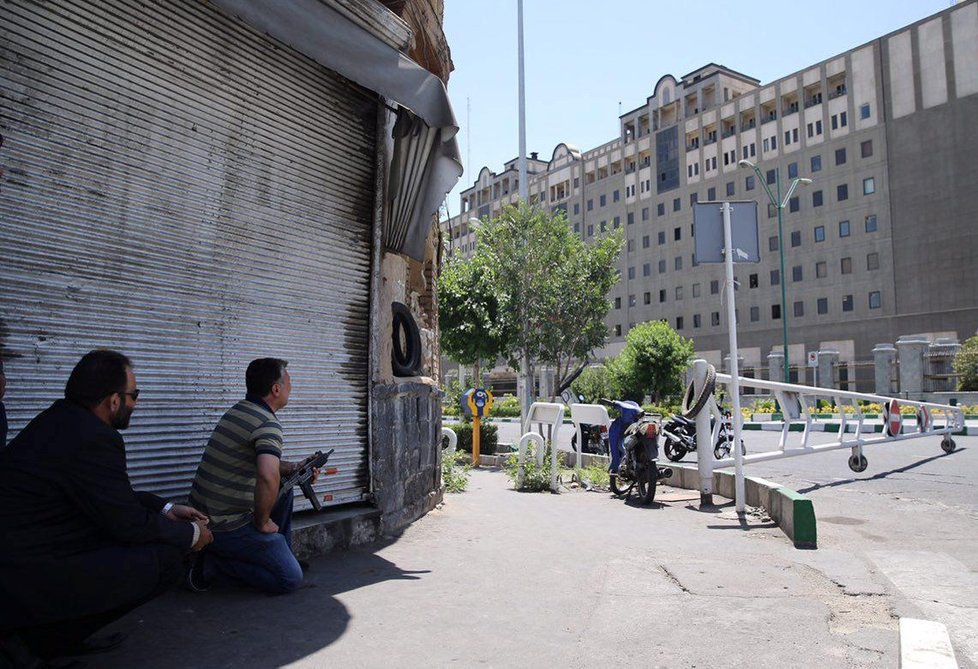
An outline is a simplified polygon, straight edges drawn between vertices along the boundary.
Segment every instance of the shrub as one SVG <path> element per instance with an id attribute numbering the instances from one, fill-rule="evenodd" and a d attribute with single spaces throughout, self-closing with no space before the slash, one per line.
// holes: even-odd
<path id="1" fill-rule="evenodd" d="M 958 389 L 962 391 L 974 391 L 978 390 L 978 334 L 964 341 L 960 349 L 956 355 L 953 364 L 954 371 L 959 375 L 958 380 Z"/>
<path id="2" fill-rule="evenodd" d="M 607 466 L 598 464 L 592 464 L 586 467 L 573 469 L 577 480 L 583 484 L 591 487 L 608 488 L 610 483 L 608 470 Z"/>
<path id="3" fill-rule="evenodd" d="M 499 398 L 494 399 L 493 405 L 489 416 L 496 417 L 520 417 L 521 414 L 520 410 L 519 399 L 512 395 L 507 394 Z"/>
<path id="4" fill-rule="evenodd" d="M 754 400 L 752 404 L 752 409 L 754 413 L 774 413 L 775 409 L 775 401 L 772 399 L 765 399 L 763 400 Z"/>
<path id="5" fill-rule="evenodd" d="M 460 493 L 466 490 L 469 479 L 471 467 L 465 463 L 465 453 L 457 450 L 450 455 L 446 453 L 443 457 L 442 468 L 442 481 L 447 493 Z"/>
<path id="6" fill-rule="evenodd" d="M 480 426 L 480 455 L 492 455 L 496 453 L 498 446 L 498 426 L 486 421 L 481 421 Z M 473 424 L 468 422 L 464 422 L 459 424 L 448 426 L 455 431 L 458 438 L 457 450 L 468 453 L 472 453 L 472 438 Z"/>
<path id="7" fill-rule="evenodd" d="M 524 475 L 522 483 L 517 489 L 522 491 L 533 492 L 550 491 L 551 469 L 551 448 L 548 442 L 544 455 L 544 462 L 542 467 L 537 465 L 536 456 L 536 450 L 538 446 L 536 442 L 531 442 L 528 446 L 524 464 Z M 505 473 L 516 486 L 518 478 L 519 466 L 519 460 L 518 453 L 512 453 L 505 462 Z M 557 452 L 557 465 L 558 470 L 564 465 L 564 452 Z"/>
<path id="8" fill-rule="evenodd" d="M 611 398 L 614 393 L 611 384 L 611 379 L 606 367 L 602 365 L 595 365 L 586 368 L 576 380 L 572 383 L 571 388 L 575 396 L 583 395 L 586 403 L 597 403 L 600 398 Z"/>

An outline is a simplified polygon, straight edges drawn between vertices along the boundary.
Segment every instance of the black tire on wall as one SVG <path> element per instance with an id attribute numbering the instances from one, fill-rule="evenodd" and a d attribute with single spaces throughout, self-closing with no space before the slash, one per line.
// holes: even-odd
<path id="1" fill-rule="evenodd" d="M 392 338 L 393 342 L 392 351 L 392 369 L 395 376 L 416 376 L 420 374 L 421 368 L 421 342 L 419 328 L 408 307 L 401 302 L 392 302 L 392 323 L 393 327 Z"/>

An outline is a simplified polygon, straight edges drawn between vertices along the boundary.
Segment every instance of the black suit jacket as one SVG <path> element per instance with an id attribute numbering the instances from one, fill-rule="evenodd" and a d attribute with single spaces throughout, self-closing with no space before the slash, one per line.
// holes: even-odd
<path id="1" fill-rule="evenodd" d="M 36 560 L 71 556 L 117 544 L 164 543 L 189 551 L 194 535 L 192 523 L 171 521 L 158 513 L 165 502 L 151 493 L 134 493 L 128 477 L 124 442 L 119 432 L 104 423 L 88 410 L 67 400 L 59 400 L 29 423 L 5 449 L 0 450 L 0 566 L 28 565 Z"/>

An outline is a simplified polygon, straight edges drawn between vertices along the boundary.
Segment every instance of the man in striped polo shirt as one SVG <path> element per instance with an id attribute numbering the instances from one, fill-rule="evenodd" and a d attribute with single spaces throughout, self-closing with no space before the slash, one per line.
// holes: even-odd
<path id="1" fill-rule="evenodd" d="M 203 590 L 215 583 L 233 583 L 251 586 L 273 594 L 289 593 L 302 585 L 303 571 L 291 549 L 290 531 L 293 501 L 291 489 L 277 504 L 281 477 L 289 475 L 302 464 L 282 461 L 283 435 L 276 413 L 287 405 L 291 390 L 291 381 L 285 359 L 263 358 L 251 361 L 246 372 L 247 396 L 228 410 L 219 421 L 209 440 L 194 479 L 189 503 L 208 516 L 214 537 L 210 550 L 200 556 L 188 575 L 187 586 L 194 590 Z"/>

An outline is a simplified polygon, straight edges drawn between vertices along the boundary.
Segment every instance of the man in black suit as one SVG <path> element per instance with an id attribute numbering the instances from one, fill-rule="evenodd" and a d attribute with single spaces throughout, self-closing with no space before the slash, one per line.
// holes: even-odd
<path id="1" fill-rule="evenodd" d="M 33 667 L 31 654 L 46 658 L 104 650 L 121 642 L 121 635 L 90 639 L 92 633 L 156 596 L 181 579 L 185 554 L 203 549 L 212 539 L 205 516 L 189 506 L 168 503 L 153 494 L 133 492 L 127 473 L 125 444 L 118 431 L 127 428 L 139 394 L 130 359 L 115 351 L 99 350 L 86 354 L 75 367 L 65 387 L 65 397 L 37 416 L 0 453 L 0 660 Z"/>

